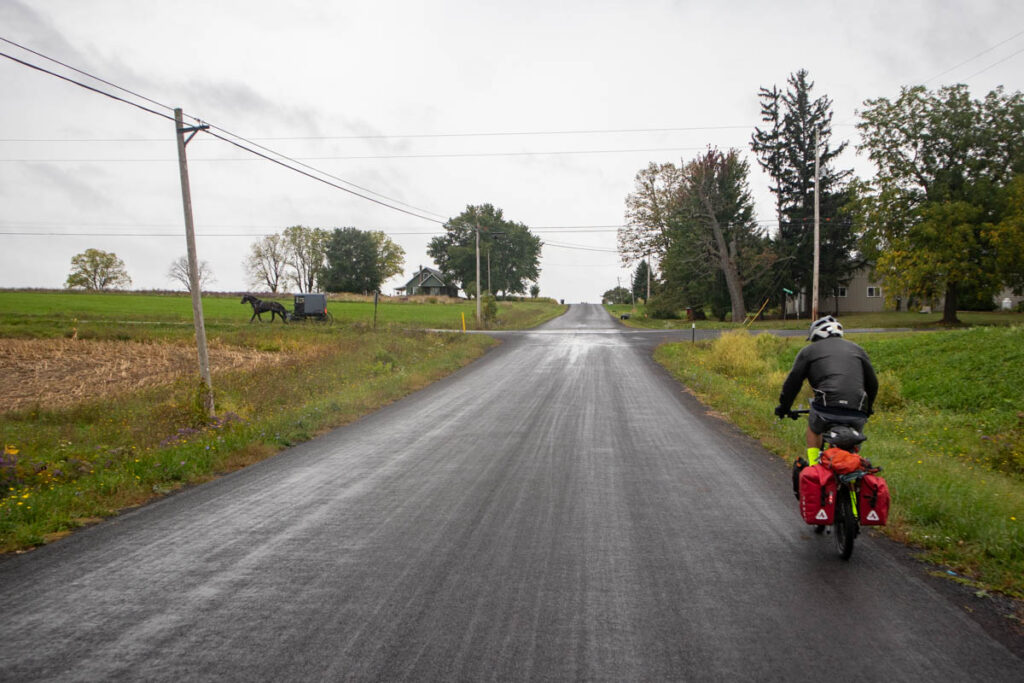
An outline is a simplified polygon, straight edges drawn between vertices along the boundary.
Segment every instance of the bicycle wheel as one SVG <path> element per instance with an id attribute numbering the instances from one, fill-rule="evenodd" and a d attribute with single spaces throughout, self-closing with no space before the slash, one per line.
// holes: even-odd
<path id="1" fill-rule="evenodd" d="M 847 560 L 852 556 L 855 536 L 857 535 L 857 521 L 854 516 L 853 507 L 850 497 L 850 491 L 844 486 L 838 491 L 835 510 L 834 533 L 837 552 L 842 559 Z"/>

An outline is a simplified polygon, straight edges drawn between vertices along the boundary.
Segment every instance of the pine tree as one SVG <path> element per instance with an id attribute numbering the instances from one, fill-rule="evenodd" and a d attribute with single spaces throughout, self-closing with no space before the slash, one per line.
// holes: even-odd
<path id="1" fill-rule="evenodd" d="M 767 124 L 764 129 L 756 128 L 751 140 L 751 146 L 761 166 L 772 180 L 771 191 L 775 195 L 778 231 L 774 237 L 778 289 L 785 286 L 810 292 L 812 288 L 815 172 L 815 132 L 818 133 L 819 167 L 820 265 L 819 283 L 821 292 L 829 292 L 848 282 L 860 262 L 855 258 L 856 234 L 850 221 L 843 216 L 842 209 L 848 198 L 846 184 L 853 171 L 835 169 L 834 161 L 847 148 L 846 140 L 832 148 L 832 101 L 826 96 L 810 99 L 814 83 L 808 80 L 808 71 L 801 69 L 788 77 L 786 90 L 760 88 L 762 120 Z"/>
<path id="2" fill-rule="evenodd" d="M 632 280 L 632 294 L 635 299 L 643 299 L 645 302 L 648 297 L 648 290 L 650 274 L 650 269 L 647 260 L 643 259 L 638 265 L 634 273 Z"/>

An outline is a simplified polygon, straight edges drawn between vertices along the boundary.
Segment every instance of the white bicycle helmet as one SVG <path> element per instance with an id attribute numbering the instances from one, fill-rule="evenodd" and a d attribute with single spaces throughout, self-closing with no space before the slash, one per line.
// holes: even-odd
<path id="1" fill-rule="evenodd" d="M 833 316 L 829 315 L 821 318 L 815 321 L 811 324 L 808 339 L 810 341 L 815 341 L 834 336 L 843 337 L 843 327 Z"/>

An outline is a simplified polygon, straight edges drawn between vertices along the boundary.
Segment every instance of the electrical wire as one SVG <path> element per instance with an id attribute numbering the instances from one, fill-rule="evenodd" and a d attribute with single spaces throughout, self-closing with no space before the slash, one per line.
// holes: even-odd
<path id="1" fill-rule="evenodd" d="M 1024 31 L 1020 31 L 1012 36 L 981 52 L 932 77 L 925 80 L 921 84 L 926 84 L 951 72 L 969 63 L 1024 34 Z M 991 67 L 987 68 L 975 74 L 976 76 Z M 972 74 L 967 80 L 973 77 Z"/>
<path id="2" fill-rule="evenodd" d="M 56 77 L 95 93 L 105 96 L 112 99 L 135 107 L 152 114 L 174 121 L 174 117 L 167 115 L 126 99 L 117 96 L 68 77 L 49 70 L 42 67 L 20 59 L 4 52 L 0 52 L 0 56 L 30 68 Z"/>
<path id="3" fill-rule="evenodd" d="M 365 195 L 338 184 L 341 182 L 358 187 L 354 184 L 303 164 L 312 171 L 337 181 L 331 182 L 306 171 L 301 170 L 237 142 L 205 130 L 207 134 L 233 145 L 248 152 L 308 177 L 382 206 L 425 220 L 437 223 L 443 222 L 420 214 L 433 213 L 387 197 L 392 202 L 403 204 L 421 213 L 417 213 Z M 138 108 L 147 112 L 173 121 L 175 117 L 167 115 L 113 94 L 0 51 L 1 56 L 30 68 L 56 77 L 95 93 Z M 0 41 L 8 43 L 105 84 L 166 109 L 170 107 L 52 58 L 0 36 Z M 264 150 L 281 158 L 291 160 L 286 156 L 256 145 Z M 223 129 L 217 128 L 226 134 L 244 140 L 241 136 L 235 135 Z M 366 192 L 385 196 L 365 188 L 359 188 Z M 201 122 L 198 118 L 189 116 L 195 120 Z"/>
<path id="4" fill-rule="evenodd" d="M 250 140 L 269 141 L 312 141 L 407 139 L 466 138 L 475 137 L 514 137 L 572 135 L 654 133 L 662 133 L 736 129 L 749 130 L 751 125 L 730 125 L 728 126 L 701 126 L 662 128 L 612 129 L 539 131 L 442 133 L 396 134 L 361 135 L 307 136 L 290 136 L 256 137 Z M 0 142 L 165 142 L 160 138 L 106 139 L 87 138 L 77 139 L 34 139 L 0 138 Z"/>
<path id="5" fill-rule="evenodd" d="M 994 63 L 983 69 L 972 74 L 963 80 L 969 80 L 995 67 L 1024 52 L 1024 47 L 999 61 Z"/>
<path id="6" fill-rule="evenodd" d="M 706 149 L 702 147 L 667 147 L 663 148 L 645 148 L 581 150 L 458 153 L 438 154 L 400 154 L 298 157 L 289 157 L 273 150 L 268 151 L 293 163 L 312 169 L 300 160 L 335 161 L 431 158 L 435 159 L 446 158 L 501 157 L 534 156 L 551 156 L 665 152 L 692 151 Z M 4 158 L 0 162 L 39 163 L 116 163 L 120 162 L 173 163 L 175 159 L 141 158 L 89 158 L 67 159 L 42 159 Z M 257 160 L 237 157 L 196 157 L 189 160 L 195 162 L 248 162 Z M 355 184 L 337 178 L 317 169 L 317 172 L 357 187 Z M 268 149 L 260 145 L 246 141 L 261 149 Z M 370 190 L 360 188 L 374 194 L 380 194 Z"/>
<path id="7" fill-rule="evenodd" d="M 173 108 L 167 105 L 103 79 L 53 58 L 10 40 L 0 36 L 0 41 L 4 42 L 9 44 L 80 74 L 121 91 L 173 112 Z"/>

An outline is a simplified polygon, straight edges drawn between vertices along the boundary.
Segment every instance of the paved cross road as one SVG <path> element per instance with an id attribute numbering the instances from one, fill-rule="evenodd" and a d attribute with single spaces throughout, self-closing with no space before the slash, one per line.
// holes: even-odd
<path id="1" fill-rule="evenodd" d="M 703 410 L 649 358 L 650 335 L 625 331 L 598 306 L 573 306 L 568 314 L 535 331 L 504 335 L 502 345 L 468 368 L 373 415 L 248 469 L 146 506 L 23 556 L 0 561 L 0 680 L 214 680 L 218 681 L 349 680 L 954 680 L 1021 681 L 1024 663 L 878 539 L 863 536 L 850 563 L 837 559 L 828 539 L 813 536 L 799 519 L 785 464 Z"/>

